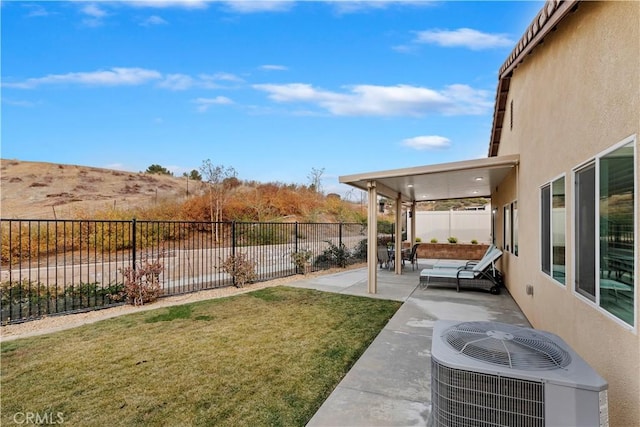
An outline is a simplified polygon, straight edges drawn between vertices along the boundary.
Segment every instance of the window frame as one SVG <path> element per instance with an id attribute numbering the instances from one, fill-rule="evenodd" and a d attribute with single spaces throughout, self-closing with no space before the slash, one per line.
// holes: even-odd
<path id="1" fill-rule="evenodd" d="M 638 196 L 640 192 L 638 184 L 638 141 L 637 134 L 633 134 L 599 153 L 572 169 L 571 183 L 573 188 L 569 204 L 572 210 L 572 256 L 571 269 L 572 273 L 571 284 L 571 291 L 579 300 L 592 307 L 624 328 L 633 332 L 638 333 L 638 306 L 639 302 L 638 271 L 638 264 L 634 266 L 633 278 L 634 282 L 633 309 L 634 317 L 632 325 L 628 323 L 602 307 L 600 299 L 600 260 L 601 256 L 600 243 L 600 212 L 599 199 L 601 191 L 600 186 L 600 162 L 603 157 L 629 144 L 633 144 L 634 168 L 633 174 L 634 184 L 634 201 L 633 205 L 635 226 L 634 231 L 634 262 L 637 264 L 639 248 L 638 241 Z M 576 212 L 576 173 L 592 164 L 595 166 L 595 185 L 594 190 L 596 199 L 595 208 L 595 240 L 594 244 L 595 252 L 595 266 L 596 277 L 595 288 L 595 296 L 593 300 L 576 289 L 576 279 L 577 275 L 576 266 L 577 261 L 576 240 L 577 229 L 575 220 Z"/>
<path id="2" fill-rule="evenodd" d="M 511 240 L 512 248 L 511 253 L 517 257 L 519 252 L 519 245 L 518 220 L 517 215 L 518 209 L 517 207 L 518 203 L 517 199 L 510 202 L 510 218 L 511 222 L 510 226 L 511 232 Z"/>
<path id="3" fill-rule="evenodd" d="M 517 223 L 515 220 L 514 212 L 517 212 L 517 199 L 515 199 L 505 204 L 502 208 L 502 245 L 503 251 L 518 256 L 517 246 L 518 242 L 518 236 Z M 513 209 L 515 205 L 516 209 Z"/>
<path id="4" fill-rule="evenodd" d="M 504 252 L 512 253 L 513 241 L 512 237 L 513 237 L 511 229 L 512 224 L 510 206 L 511 208 L 511 203 L 508 203 L 503 206 L 503 231 L 503 248 Z"/>
<path id="5" fill-rule="evenodd" d="M 568 273 L 570 269 L 566 262 L 567 256 L 567 242 L 568 238 L 567 229 L 568 231 L 567 222 L 569 212 L 568 207 L 568 193 L 567 188 L 568 182 L 566 174 L 564 172 L 548 181 L 539 187 L 541 197 L 543 189 L 548 188 L 549 193 L 548 206 L 548 216 L 549 226 L 548 243 L 549 259 L 547 260 L 549 264 L 549 272 L 544 271 L 542 263 L 544 254 L 543 249 L 543 243 L 541 239 L 540 244 L 540 249 L 539 253 L 540 259 L 539 265 L 541 273 L 552 280 L 556 284 L 564 288 L 567 286 Z M 554 184 L 563 178 L 564 181 L 564 193 L 565 197 L 564 204 L 565 212 L 562 222 L 564 234 L 565 260 L 565 283 L 559 281 L 554 275 L 553 265 L 554 257 L 554 219 L 553 210 Z M 539 198 L 540 207 L 539 211 L 540 217 L 539 226 L 540 224 L 540 236 L 544 227 L 544 215 L 542 203 L 542 197 Z M 581 169 L 576 167 L 575 172 Z"/>

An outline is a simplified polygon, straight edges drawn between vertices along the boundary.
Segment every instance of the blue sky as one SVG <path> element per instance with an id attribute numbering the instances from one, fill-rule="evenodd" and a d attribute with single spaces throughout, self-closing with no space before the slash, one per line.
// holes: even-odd
<path id="1" fill-rule="evenodd" d="M 323 169 L 323 190 L 343 193 L 348 189 L 337 184 L 339 175 L 485 157 L 488 148 L 498 70 L 544 2 L 333 1 L 329 2 L 294 1 L 160 1 L 70 2 L 2 1 L 1 14 L 1 158 L 72 164 L 140 171 L 157 163 L 178 174 L 199 168 L 204 160 L 236 169 L 239 179 L 306 184 L 312 168 Z"/>

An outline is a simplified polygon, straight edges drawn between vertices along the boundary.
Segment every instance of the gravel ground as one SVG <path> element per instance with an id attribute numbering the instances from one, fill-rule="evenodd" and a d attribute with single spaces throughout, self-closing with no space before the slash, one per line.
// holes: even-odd
<path id="1" fill-rule="evenodd" d="M 72 328 L 110 318 L 132 313 L 188 303 L 240 294 L 256 290 L 285 284 L 301 280 L 303 276 L 306 279 L 344 271 L 345 269 L 331 269 L 300 276 L 293 276 L 252 284 L 243 288 L 229 287 L 209 290 L 182 295 L 162 298 L 153 303 L 138 307 L 127 305 L 81 313 L 54 316 L 17 324 L 0 326 L 0 342 L 8 341 L 22 338 L 46 334 Z M 363 265 L 355 265 L 347 268 L 359 268 Z"/>

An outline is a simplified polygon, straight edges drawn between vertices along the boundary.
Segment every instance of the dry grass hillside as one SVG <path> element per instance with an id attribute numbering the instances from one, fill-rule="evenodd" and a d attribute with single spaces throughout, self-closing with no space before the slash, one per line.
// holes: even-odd
<path id="1" fill-rule="evenodd" d="M 167 199 L 176 200 L 185 198 L 187 187 L 186 178 L 163 175 L 154 175 L 82 166 L 0 159 L 0 214 L 1 218 L 40 219 L 64 219 L 77 217 L 79 212 L 88 213 L 115 207 L 121 211 L 155 203 Z"/>
<path id="2" fill-rule="evenodd" d="M 207 221 L 212 219 L 213 206 L 222 206 L 215 214 L 216 220 L 310 222 L 363 222 L 364 218 L 361 206 L 318 192 L 307 186 L 296 184 L 244 182 L 234 178 L 224 182 L 221 195 L 212 196 L 210 187 L 199 181 L 159 174 L 137 173 L 83 166 L 1 159 L 0 168 L 0 217 L 7 219 L 110 219 L 127 220 L 133 218 L 152 220 L 178 220 Z"/>

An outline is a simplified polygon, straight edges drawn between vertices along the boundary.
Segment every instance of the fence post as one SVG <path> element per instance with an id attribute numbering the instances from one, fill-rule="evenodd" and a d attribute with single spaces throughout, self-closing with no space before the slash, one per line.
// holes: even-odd
<path id="1" fill-rule="evenodd" d="M 342 247 L 343 239 L 343 224 L 341 221 L 339 224 L 339 247 Z"/>
<path id="2" fill-rule="evenodd" d="M 132 227 L 132 267 L 134 271 L 136 268 L 136 252 L 137 248 L 136 237 L 136 218 L 133 218 L 131 223 Z"/>
<path id="3" fill-rule="evenodd" d="M 295 253 L 299 252 L 298 251 L 298 223 L 296 220 L 294 228 L 295 238 Z"/>

